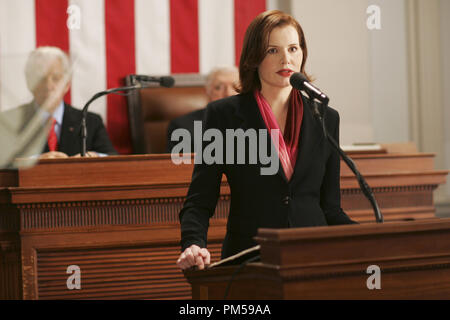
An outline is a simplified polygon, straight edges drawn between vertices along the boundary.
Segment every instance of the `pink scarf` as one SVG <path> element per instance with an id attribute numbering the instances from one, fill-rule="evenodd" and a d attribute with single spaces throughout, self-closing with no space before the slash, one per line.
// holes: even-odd
<path id="1" fill-rule="evenodd" d="M 265 124 L 271 135 L 271 130 L 275 129 L 279 129 L 279 139 L 278 154 L 285 174 L 288 181 L 291 179 L 298 154 L 298 146 L 303 115 L 303 104 L 299 90 L 293 89 L 290 96 L 288 111 L 287 115 L 284 136 L 282 133 L 270 106 L 266 99 L 262 95 L 258 89 L 253 92 L 261 114 Z"/>

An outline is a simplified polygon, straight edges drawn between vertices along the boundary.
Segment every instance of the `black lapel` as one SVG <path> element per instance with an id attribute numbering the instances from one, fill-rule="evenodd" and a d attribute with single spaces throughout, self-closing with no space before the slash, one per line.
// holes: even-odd
<path id="1" fill-rule="evenodd" d="M 255 99 L 252 93 L 248 93 L 240 96 L 242 100 L 235 106 L 234 115 L 239 119 L 237 125 L 245 131 L 247 129 L 252 128 L 257 130 L 262 129 L 266 129 L 265 124 L 259 111 L 259 108 Z"/>
<path id="2" fill-rule="evenodd" d="M 312 160 L 317 160 L 314 156 L 315 149 L 321 142 L 324 137 L 319 121 L 313 116 L 311 108 L 313 107 L 312 102 L 309 98 L 307 98 L 302 94 L 303 109 L 304 109 L 300 134 L 298 154 L 291 182 L 292 182 L 296 179 L 301 178 L 308 168 Z"/>
<path id="3" fill-rule="evenodd" d="M 254 97 L 253 93 L 248 93 L 241 96 L 243 100 L 236 107 L 235 112 L 235 116 L 241 120 L 240 126 L 244 131 L 249 128 L 254 128 L 257 132 L 257 136 L 259 133 L 259 129 L 267 129 L 267 128 L 260 112 L 255 98 Z M 278 170 L 277 174 L 287 183 L 288 181 L 281 163 L 279 159 L 279 163 Z M 270 141 L 271 145 L 274 145 L 269 134 L 267 130 L 267 138 L 271 140 Z M 259 151 L 259 145 L 257 149 Z"/>
<path id="4" fill-rule="evenodd" d="M 80 152 L 80 150 L 73 150 L 80 144 L 77 141 L 79 128 L 79 124 L 75 113 L 71 106 L 65 103 L 65 107 L 63 117 L 61 132 L 59 144 L 59 150 L 68 154 L 75 154 Z"/>

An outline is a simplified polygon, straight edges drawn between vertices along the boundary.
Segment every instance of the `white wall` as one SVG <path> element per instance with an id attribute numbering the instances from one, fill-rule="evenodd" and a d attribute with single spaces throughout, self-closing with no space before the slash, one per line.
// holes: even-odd
<path id="1" fill-rule="evenodd" d="M 341 113 L 341 144 L 349 144 L 357 142 L 403 142 L 409 140 L 408 97 L 406 52 L 405 8 L 403 0 L 370 0 L 366 1 L 356 0 L 291 0 L 292 13 L 300 22 L 305 32 L 309 54 L 307 69 L 317 79 L 315 84 L 330 96 L 330 104 Z M 370 4 L 378 5 L 381 10 L 381 30 L 368 30 L 366 23 L 369 16 L 366 11 Z"/>
<path id="2" fill-rule="evenodd" d="M 365 11 L 367 6 L 365 1 L 357 0 L 297 0 L 291 2 L 292 8 L 292 14 L 300 23 L 304 31 L 308 47 L 308 59 L 305 71 L 316 79 L 315 84 L 330 97 L 330 106 L 338 110 L 341 116 L 341 144 L 350 144 L 354 142 L 368 142 L 373 141 L 374 135 L 370 105 L 370 93 L 369 89 L 370 77 L 369 45 L 370 39 L 365 23 L 366 17 Z"/>
<path id="3" fill-rule="evenodd" d="M 374 134 L 374 140 L 378 142 L 405 142 L 410 140 L 409 129 L 408 86 L 406 21 L 405 12 L 405 4 L 403 0 L 367 0 L 367 6 L 372 4 L 380 6 L 381 12 L 381 29 L 369 31 L 370 43 L 370 48 L 369 52 L 371 65 L 370 104 L 372 115 Z"/>
<path id="4" fill-rule="evenodd" d="M 339 0 L 289 0 L 291 13 L 300 22 L 304 29 L 309 51 L 307 70 L 317 79 L 315 84 L 330 96 L 330 104 L 341 113 L 341 144 L 349 144 L 357 142 L 399 142 L 414 141 L 421 152 L 431 152 L 435 154 L 435 169 L 450 169 L 450 0 Z M 435 192 L 435 198 L 442 215 L 450 216 L 450 181 Z M 381 29 L 369 31 L 366 25 L 368 15 L 365 11 L 369 5 L 378 5 L 381 10 Z"/>
<path id="5" fill-rule="evenodd" d="M 442 84 L 444 116 L 444 149 L 445 156 L 444 165 L 444 169 L 450 170 L 450 0 L 440 0 L 441 28 L 442 72 Z M 450 183 L 447 183 L 446 194 L 449 200 L 450 198 Z M 450 181 L 450 178 L 446 179 Z"/>

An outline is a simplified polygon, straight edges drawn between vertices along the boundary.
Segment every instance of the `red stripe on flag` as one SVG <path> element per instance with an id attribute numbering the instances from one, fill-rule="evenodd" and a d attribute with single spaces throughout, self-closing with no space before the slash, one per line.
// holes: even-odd
<path id="1" fill-rule="evenodd" d="M 250 1 L 246 0 L 234 0 L 235 27 L 235 61 L 237 66 L 239 65 L 240 57 L 244 38 L 246 30 L 253 19 L 260 13 L 266 11 L 266 0 L 254 0 Z"/>
<path id="2" fill-rule="evenodd" d="M 198 0 L 170 0 L 170 30 L 171 58 L 171 73 L 199 73 L 199 38 L 198 9 Z"/>
<path id="3" fill-rule="evenodd" d="M 135 73 L 135 57 L 134 0 L 109 0 L 105 2 L 105 22 L 106 60 L 107 88 L 119 87 L 124 85 L 124 79 L 126 75 Z M 118 95 L 111 94 L 107 96 L 107 127 L 112 142 L 117 151 L 121 154 L 129 154 L 132 152 L 126 98 Z"/>
<path id="4" fill-rule="evenodd" d="M 68 0 L 35 0 L 36 35 L 36 47 L 45 46 L 54 46 L 59 48 L 69 54 L 69 32 L 66 24 L 67 18 L 67 14 Z M 71 104 L 71 94 L 69 90 L 64 98 L 65 102 Z"/>

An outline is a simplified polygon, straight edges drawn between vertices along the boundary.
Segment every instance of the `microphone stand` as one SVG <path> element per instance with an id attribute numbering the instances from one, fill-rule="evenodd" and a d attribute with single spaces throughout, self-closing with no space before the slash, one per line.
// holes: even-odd
<path id="1" fill-rule="evenodd" d="M 80 133 L 81 137 L 81 156 L 84 157 L 86 156 L 87 148 L 87 143 L 86 145 L 87 137 L 87 127 L 86 122 L 88 107 L 92 102 L 100 97 L 112 93 L 125 92 L 145 87 L 140 84 L 135 85 L 122 87 L 114 88 L 99 92 L 94 95 L 85 105 L 82 110 L 81 131 Z"/>
<path id="2" fill-rule="evenodd" d="M 360 187 L 362 191 L 365 196 L 369 201 L 374 211 L 375 217 L 377 223 L 383 223 L 384 221 L 383 216 L 381 212 L 371 189 L 360 172 L 351 158 L 341 149 L 339 145 L 332 136 L 328 134 L 325 124 L 326 111 L 328 107 L 329 98 L 325 96 L 320 98 L 319 100 L 321 104 L 321 110 L 317 110 L 313 95 L 308 94 L 312 99 L 314 109 L 313 113 L 318 119 L 321 123 L 324 135 L 328 140 L 333 147 L 339 154 L 346 164 L 355 175 L 358 181 Z"/>

